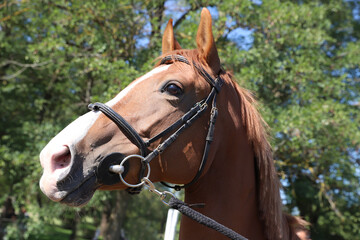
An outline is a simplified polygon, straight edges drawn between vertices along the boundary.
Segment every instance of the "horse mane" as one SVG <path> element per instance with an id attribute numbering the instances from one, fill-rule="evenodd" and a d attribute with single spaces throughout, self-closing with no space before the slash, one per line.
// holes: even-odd
<path id="1" fill-rule="evenodd" d="M 284 212 L 283 211 L 283 206 L 280 194 L 280 190 L 281 186 L 275 167 L 272 148 L 268 140 L 269 136 L 269 127 L 257 110 L 258 104 L 253 95 L 250 91 L 241 87 L 234 81 L 232 76 L 229 72 L 225 72 L 220 76 L 233 84 L 233 88 L 237 91 L 241 106 L 240 112 L 242 119 L 242 123 L 246 131 L 249 141 L 253 147 L 256 162 L 259 215 L 264 223 L 266 236 L 269 240 L 284 239 L 294 240 L 299 239 L 296 234 L 299 231 L 303 231 L 307 232 L 306 226 L 308 226 L 308 223 L 299 217 L 292 216 Z"/>
<path id="2" fill-rule="evenodd" d="M 257 109 L 257 102 L 251 93 L 247 90 L 241 87 L 234 81 L 231 73 L 222 70 L 220 75 L 226 82 L 230 82 L 237 93 L 241 105 L 239 114 L 242 118 L 242 123 L 246 131 L 249 141 L 253 148 L 255 155 L 258 199 L 259 215 L 264 224 L 266 237 L 270 240 L 285 239 L 298 239 L 295 233 L 299 230 L 305 230 L 307 222 L 297 217 L 292 216 L 283 212 L 283 207 L 280 195 L 280 183 L 276 171 L 273 158 L 273 152 L 270 144 L 268 140 L 269 136 L 268 132 L 269 128 L 267 124 L 263 119 Z M 190 63 L 205 66 L 198 54 L 197 50 L 188 50 L 180 49 L 160 56 L 157 60 L 163 59 L 163 57 L 176 54 L 181 55 L 188 59 Z M 158 62 L 156 66 L 160 64 Z"/>
<path id="3" fill-rule="evenodd" d="M 257 180 L 258 198 L 259 214 L 264 223 L 266 235 L 269 240 L 282 239 L 297 239 L 295 232 L 296 218 L 283 212 L 283 207 L 280 195 L 280 182 L 276 173 L 273 157 L 273 152 L 270 144 L 268 140 L 269 135 L 268 132 L 269 127 L 260 114 L 257 109 L 257 102 L 249 91 L 240 87 L 239 85 L 234 83 L 233 86 L 237 90 L 241 105 L 241 113 L 243 126 L 245 127 L 249 141 L 253 147 L 257 169 Z M 228 73 L 226 77 L 231 79 L 231 77 Z"/>

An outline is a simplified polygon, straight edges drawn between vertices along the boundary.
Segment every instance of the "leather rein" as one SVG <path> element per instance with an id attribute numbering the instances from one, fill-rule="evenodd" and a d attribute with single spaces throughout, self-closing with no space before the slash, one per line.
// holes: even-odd
<path id="1" fill-rule="evenodd" d="M 215 124 L 218 113 L 216 106 L 216 99 L 217 95 L 220 91 L 223 84 L 223 79 L 218 75 L 215 79 L 200 66 L 193 62 L 193 66 L 197 69 L 198 73 L 209 83 L 212 88 L 207 97 L 197 103 L 177 121 L 157 135 L 146 141 L 145 142 L 138 133 L 122 116 L 106 105 L 102 103 L 89 104 L 88 108 L 93 111 L 100 111 L 113 121 L 127 138 L 140 149 L 140 155 L 130 155 L 126 157 L 119 153 L 112 153 L 105 157 L 100 163 L 97 170 L 97 174 L 98 182 L 103 184 L 110 185 L 117 183 L 121 180 L 126 185 L 130 188 L 127 190 L 131 193 L 139 193 L 144 183 L 143 179 L 146 173 L 148 179 L 150 172 L 150 167 L 149 163 L 157 156 L 161 154 L 164 150 L 172 144 L 184 130 L 191 126 L 195 120 L 199 118 L 208 108 L 211 103 L 211 112 L 204 150 L 200 166 L 194 178 L 189 183 L 182 185 L 169 185 L 168 183 L 162 182 L 165 186 L 179 190 L 188 187 L 199 179 L 206 164 L 211 143 L 213 139 Z M 141 168 L 139 174 L 139 184 L 130 184 L 125 181 L 123 175 L 127 175 L 126 162 L 132 158 L 139 158 L 141 161 Z M 180 55 L 170 55 L 165 57 L 161 60 L 160 65 L 165 64 L 170 64 L 175 61 L 184 63 L 191 65 L 189 61 L 184 57 Z M 149 150 L 149 146 L 156 141 L 169 134 L 172 134 L 153 150 Z M 119 174 L 111 173 L 115 172 Z"/>

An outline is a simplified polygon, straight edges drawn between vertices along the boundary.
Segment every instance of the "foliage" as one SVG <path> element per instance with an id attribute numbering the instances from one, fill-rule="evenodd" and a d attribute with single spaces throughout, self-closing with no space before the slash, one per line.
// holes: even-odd
<path id="1" fill-rule="evenodd" d="M 87 226 L 99 226 L 106 205 L 119 199 L 114 193 L 98 193 L 88 207 L 72 209 L 49 202 L 39 191 L 38 182 L 41 171 L 38 155 L 43 146 L 60 130 L 79 115 L 87 111 L 86 106 L 91 102 L 108 100 L 133 80 L 150 69 L 154 60 L 160 53 L 161 31 L 169 18 L 174 18 L 176 36 L 183 48 L 194 48 L 200 8 L 206 5 L 212 11 L 215 38 L 224 67 L 233 72 L 240 85 L 253 91 L 259 99 L 262 112 L 270 127 L 277 165 L 284 188 L 283 195 L 288 211 L 299 214 L 311 223 L 312 239 L 356 239 L 360 234 L 360 216 L 358 212 L 360 205 L 360 134 L 359 127 L 360 29 L 359 2 L 352 0 L 312 0 L 216 1 L 128 1 L 72 1 L 58 0 L 16 1 L 0 2 L 0 191 L 0 205 L 9 195 L 13 198 L 17 213 L 24 204 L 30 215 L 26 238 L 36 235 L 43 236 L 52 231 L 70 238 L 73 231 L 80 237 L 93 236 L 96 229 Z M 151 239 L 161 238 L 165 215 L 163 206 L 150 200 L 151 196 L 143 194 L 129 200 L 128 209 L 124 212 L 126 221 L 123 227 L 130 239 L 146 238 Z M 8 227 L 14 237 L 19 233 L 13 225 Z M 77 221 L 74 229 L 61 233 L 62 229 L 73 225 Z M 136 228 L 137 224 L 145 227 L 142 234 Z"/>
<path id="2" fill-rule="evenodd" d="M 142 10 L 141 2 L 110 1 L 105 4 L 100 1 L 83 2 L 79 1 L 7 1 L 0 5 L 0 85 L 1 118 L 0 135 L 0 188 L 5 194 L 1 195 L 0 204 L 9 196 L 13 197 L 16 211 L 20 212 L 20 206 L 25 205 L 30 215 L 28 233 L 31 227 L 37 225 L 42 233 L 46 235 L 48 228 L 40 228 L 45 223 L 52 225 L 56 232 L 56 226 L 72 229 L 73 225 L 80 225 L 73 222 L 77 215 L 82 215 L 81 222 L 87 223 L 86 217 L 97 219 L 96 225 L 100 224 L 102 204 L 112 198 L 112 194 L 97 194 L 101 200 L 93 200 L 98 206 L 89 206 L 81 210 L 68 208 L 48 201 L 39 190 L 38 185 L 41 170 L 38 159 L 39 152 L 53 136 L 79 115 L 87 111 L 86 107 L 90 102 L 107 100 L 143 72 L 149 69 L 150 65 L 139 71 L 138 66 L 133 63 L 135 47 L 135 37 L 141 37 L 141 31 L 147 21 L 130 8 Z M 10 225 L 8 231 L 10 236 L 15 234 L 16 225 Z M 91 231 L 90 239 L 96 229 Z"/>

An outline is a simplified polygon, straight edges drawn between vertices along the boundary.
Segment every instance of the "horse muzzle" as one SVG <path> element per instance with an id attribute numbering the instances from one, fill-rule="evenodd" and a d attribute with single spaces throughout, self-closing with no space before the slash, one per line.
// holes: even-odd
<path id="1" fill-rule="evenodd" d="M 43 149 L 40 155 L 41 164 L 44 170 L 40 182 L 40 187 L 43 193 L 53 201 L 67 204 L 73 206 L 80 206 L 85 204 L 90 200 L 97 188 L 104 185 L 112 185 L 121 182 L 119 174 L 114 173 L 109 170 L 110 166 L 117 165 L 121 163 L 125 156 L 120 153 L 112 153 L 104 157 L 100 155 L 88 165 L 84 165 L 85 157 L 77 153 L 72 146 L 64 145 L 51 144 Z M 129 163 L 124 161 L 123 166 L 122 177 L 125 177 L 129 169 Z"/>

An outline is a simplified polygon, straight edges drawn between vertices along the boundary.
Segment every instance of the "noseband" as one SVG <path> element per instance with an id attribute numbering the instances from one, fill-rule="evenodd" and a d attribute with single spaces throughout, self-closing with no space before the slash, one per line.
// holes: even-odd
<path id="1" fill-rule="evenodd" d="M 97 176 L 99 183 L 103 183 L 107 185 L 115 184 L 121 180 L 126 185 L 130 187 L 130 192 L 134 193 L 138 193 L 141 189 L 143 182 L 142 180 L 147 169 L 147 178 L 150 173 L 149 162 L 159 155 L 176 140 L 183 131 L 192 125 L 194 121 L 200 117 L 207 109 L 211 102 L 212 107 L 210 117 L 209 124 L 202 160 L 197 173 L 190 183 L 182 185 L 177 185 L 173 186 L 166 183 L 162 182 L 165 186 L 179 190 L 187 187 L 196 182 L 201 175 L 207 160 L 211 142 L 213 141 L 213 137 L 218 111 L 216 107 L 216 97 L 223 85 L 223 81 L 218 74 L 215 80 L 199 65 L 192 63 L 202 77 L 210 84 L 212 88 L 208 96 L 196 104 L 178 120 L 160 133 L 145 142 L 134 128 L 120 115 L 108 106 L 102 103 L 95 103 L 88 106 L 90 110 L 96 111 L 100 111 L 113 121 L 127 138 L 140 149 L 140 155 L 132 155 L 125 157 L 119 153 L 112 153 L 105 157 L 99 165 L 97 172 Z M 140 183 L 135 185 L 127 183 L 123 177 L 126 173 L 121 170 L 119 175 L 115 175 L 108 170 L 121 160 L 120 167 L 124 167 L 127 160 L 133 158 L 141 158 L 141 167 L 139 175 Z M 191 65 L 189 61 L 184 57 L 180 55 L 173 55 L 162 58 L 160 65 L 169 64 L 175 61 L 182 62 Z M 153 150 L 149 150 L 150 145 L 159 139 L 171 133 L 172 133 L 168 138 L 161 143 Z M 108 171 L 108 175 L 103 173 Z"/>

